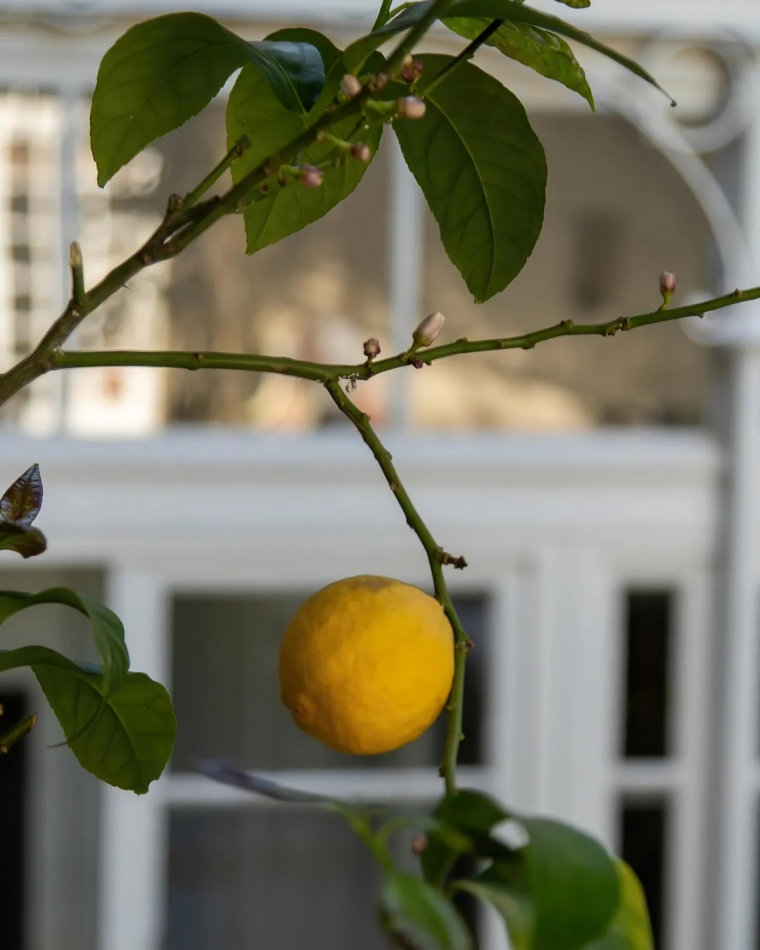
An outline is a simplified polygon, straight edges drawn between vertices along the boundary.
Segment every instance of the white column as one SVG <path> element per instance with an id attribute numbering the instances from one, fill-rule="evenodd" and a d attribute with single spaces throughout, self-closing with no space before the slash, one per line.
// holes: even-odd
<path id="1" fill-rule="evenodd" d="M 412 332 L 421 318 L 421 293 L 424 258 L 424 235 L 421 192 L 403 157 L 398 141 L 394 135 L 388 137 L 391 147 L 389 245 L 391 321 L 391 349 L 394 354 L 406 350 L 411 343 Z M 395 373 L 390 391 L 390 421 L 395 427 L 403 428 L 407 425 L 409 416 L 408 395 L 408 372 Z"/>
<path id="2" fill-rule="evenodd" d="M 101 846 L 100 950 L 159 950 L 163 945 L 163 919 L 165 902 L 166 817 L 161 794 L 155 787 L 146 795 L 142 796 L 104 786 Z M 133 670 L 145 672 L 163 683 L 168 683 L 168 671 L 166 591 L 160 579 L 154 576 L 126 570 L 116 570 L 109 580 L 109 604 L 124 622 Z"/>

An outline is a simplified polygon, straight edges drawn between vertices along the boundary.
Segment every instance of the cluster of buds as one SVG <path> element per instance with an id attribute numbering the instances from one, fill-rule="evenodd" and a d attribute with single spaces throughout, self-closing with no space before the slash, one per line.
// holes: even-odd
<path id="1" fill-rule="evenodd" d="M 345 74 L 341 80 L 340 87 L 341 91 L 347 98 L 351 99 L 356 97 L 361 93 L 363 88 L 360 80 L 352 74 Z"/>
<path id="2" fill-rule="evenodd" d="M 423 62 L 419 59 L 414 58 L 411 54 L 407 54 L 402 62 L 400 72 L 401 76 L 406 83 L 412 84 L 418 80 L 422 75 L 424 67 Z"/>
<path id="3" fill-rule="evenodd" d="M 390 80 L 388 73 L 380 72 L 369 79 L 368 84 L 368 88 L 370 92 L 377 92 L 383 90 Z"/>
<path id="4" fill-rule="evenodd" d="M 412 119 L 421 119 L 425 114 L 426 110 L 426 106 L 424 101 L 415 96 L 407 96 L 397 100 L 396 105 L 397 114 L 399 118 Z"/>
<path id="5" fill-rule="evenodd" d="M 677 280 L 675 274 L 668 272 L 663 272 L 660 277 L 660 290 L 663 300 L 663 310 L 669 306 L 672 296 L 676 289 L 677 285 Z"/>
<path id="6" fill-rule="evenodd" d="M 379 355 L 381 351 L 381 347 L 379 341 L 374 338 L 370 338 L 363 343 L 363 351 L 368 361 L 371 361 Z"/>
<path id="7" fill-rule="evenodd" d="M 436 311 L 422 320 L 413 333 L 414 348 L 428 347 L 437 339 L 445 323 L 445 317 L 441 312 Z"/>

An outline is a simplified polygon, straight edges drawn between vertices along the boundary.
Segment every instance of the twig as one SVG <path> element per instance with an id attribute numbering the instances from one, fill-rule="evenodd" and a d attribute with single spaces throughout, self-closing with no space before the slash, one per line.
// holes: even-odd
<path id="1" fill-rule="evenodd" d="M 72 301 L 75 306 L 82 307 L 86 304 L 86 293 L 84 279 L 83 262 L 83 258 L 80 246 L 75 240 L 70 246 L 70 264 L 72 280 Z"/>
<path id="2" fill-rule="evenodd" d="M 338 380 L 331 380 L 324 385 L 339 409 L 355 426 L 377 461 L 410 526 L 422 544 L 427 556 L 433 580 L 435 597 L 441 603 L 454 632 L 455 650 L 455 668 L 452 689 L 448 706 L 449 716 L 443 762 L 440 768 L 448 794 L 456 789 L 456 767 L 458 750 L 462 735 L 462 724 L 465 666 L 466 657 L 472 643 L 462 626 L 449 594 L 443 571 L 445 553 L 438 545 L 408 495 L 393 464 L 391 455 L 372 428 L 369 417 L 348 398 Z"/>
<path id="3" fill-rule="evenodd" d="M 243 155 L 250 147 L 252 143 L 251 136 L 247 134 L 240 137 L 226 155 L 210 173 L 190 192 L 186 195 L 181 204 L 182 209 L 186 210 L 193 206 L 237 159 Z"/>
<path id="4" fill-rule="evenodd" d="M 372 33 L 383 27 L 390 18 L 391 10 L 392 0 L 382 0 L 382 4 L 372 28 Z"/>
<path id="5" fill-rule="evenodd" d="M 452 60 L 427 84 L 423 83 L 417 85 L 418 94 L 423 96 L 428 95 L 464 63 L 472 59 L 479 48 L 484 45 L 487 41 L 504 23 L 504 19 L 495 19 Z"/>

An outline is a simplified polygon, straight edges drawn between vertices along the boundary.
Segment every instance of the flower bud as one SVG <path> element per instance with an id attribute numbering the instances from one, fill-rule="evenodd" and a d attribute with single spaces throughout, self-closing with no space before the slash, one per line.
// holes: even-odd
<path id="1" fill-rule="evenodd" d="M 374 338 L 371 338 L 363 343 L 363 351 L 368 360 L 371 360 L 378 356 L 381 351 L 381 348 L 378 340 Z"/>
<path id="2" fill-rule="evenodd" d="M 303 186 L 309 188 L 317 188 L 323 185 L 323 174 L 322 170 L 311 165 L 303 165 L 301 171 L 300 181 Z"/>
<path id="3" fill-rule="evenodd" d="M 414 96 L 408 96 L 398 99 L 396 105 L 397 113 L 400 118 L 413 119 L 420 119 L 425 115 L 426 109 L 425 103 L 420 99 Z"/>
<path id="4" fill-rule="evenodd" d="M 417 327 L 413 333 L 413 339 L 415 344 L 424 347 L 430 346 L 436 339 L 440 333 L 445 323 L 445 316 L 440 312 L 436 311 L 425 318 Z"/>
<path id="5" fill-rule="evenodd" d="M 423 72 L 424 65 L 421 60 L 413 58 L 411 54 L 407 54 L 402 63 L 400 73 L 405 82 L 411 84 L 420 78 Z"/>
<path id="6" fill-rule="evenodd" d="M 362 83 L 357 77 L 352 74 L 347 74 L 343 76 L 340 84 L 341 92 L 349 98 L 354 98 L 362 92 Z"/>
<path id="7" fill-rule="evenodd" d="M 372 157 L 372 153 L 370 147 L 364 143 L 358 142 L 352 145 L 350 152 L 352 156 L 356 159 L 365 163 L 368 163 Z"/>
<path id="8" fill-rule="evenodd" d="M 411 849 L 414 854 L 418 856 L 422 855 L 428 844 L 428 837 L 424 834 L 419 834 L 414 836 L 411 843 Z"/>
<path id="9" fill-rule="evenodd" d="M 369 79 L 368 87 L 371 92 L 376 92 L 382 90 L 388 83 L 390 78 L 387 73 L 380 72 Z"/>
<path id="10" fill-rule="evenodd" d="M 663 272 L 660 277 L 660 291 L 664 302 L 663 305 L 663 309 L 669 306 L 672 295 L 676 289 L 677 283 L 675 275 L 669 272 Z"/>
<path id="11" fill-rule="evenodd" d="M 422 360 L 418 358 L 413 358 L 412 363 L 413 367 L 418 370 L 423 368 L 424 364 Z"/>

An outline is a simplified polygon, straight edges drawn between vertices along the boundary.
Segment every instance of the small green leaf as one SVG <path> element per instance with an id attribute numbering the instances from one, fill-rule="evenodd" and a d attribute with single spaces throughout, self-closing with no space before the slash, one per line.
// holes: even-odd
<path id="1" fill-rule="evenodd" d="M 471 789 L 459 789 L 443 798 L 434 812 L 436 818 L 465 832 L 486 834 L 495 826 L 511 817 L 494 798 L 480 791 Z"/>
<path id="2" fill-rule="evenodd" d="M 12 523 L 0 523 L 0 550 L 12 550 L 26 558 L 43 554 L 47 547 L 47 542 L 45 537 L 39 529 Z"/>
<path id="3" fill-rule="evenodd" d="M 625 862 L 618 860 L 616 864 L 618 873 L 621 896 L 617 912 L 608 930 L 602 938 L 588 945 L 583 950 L 653 950 L 654 946 L 652 932 L 644 894 L 640 882 L 632 870 Z"/>
<path id="4" fill-rule="evenodd" d="M 7 754 L 12 747 L 29 734 L 36 724 L 38 716 L 34 713 L 23 718 L 4 731 L 0 735 L 0 754 Z"/>
<path id="5" fill-rule="evenodd" d="M 419 950 L 471 950 L 472 940 L 465 924 L 455 907 L 445 897 L 442 893 L 412 875 L 393 873 L 387 877 L 380 898 L 380 917 L 385 928 Z"/>
<path id="6" fill-rule="evenodd" d="M 341 50 L 325 35 L 315 30 L 301 27 L 279 29 L 265 38 L 271 42 L 284 42 L 310 45 L 316 48 L 322 59 L 325 75 L 341 57 Z"/>
<path id="7" fill-rule="evenodd" d="M 476 301 L 483 302 L 505 288 L 522 269 L 533 250 L 543 222 L 547 170 L 544 153 L 519 100 L 492 77 L 467 62 L 428 95 L 426 116 L 418 120 L 397 120 L 394 124 L 405 158 L 421 188 L 438 223 L 444 248 L 463 276 Z M 425 78 L 435 76 L 452 58 L 438 55 L 424 55 Z"/>
<path id="8" fill-rule="evenodd" d="M 31 525 L 41 510 L 43 498 L 43 487 L 38 464 L 34 464 L 15 481 L 7 490 L 0 500 L 0 517 L 1 521 L 13 523 L 27 527 Z"/>
<path id="9" fill-rule="evenodd" d="M 591 0 L 558 0 L 556 1 L 564 4 L 569 7 L 576 9 L 583 9 L 587 8 L 591 6 Z"/>
<path id="10" fill-rule="evenodd" d="M 129 668 L 129 654 L 125 643 L 123 626 L 119 618 L 108 608 L 67 588 L 59 587 L 47 589 L 36 593 L 28 593 L 12 591 L 0 591 L 0 624 L 19 611 L 41 604 L 60 604 L 68 606 L 85 615 L 90 622 L 95 641 L 102 663 L 102 683 L 107 696 L 116 690 L 124 679 Z"/>
<path id="11" fill-rule="evenodd" d="M 321 187 L 310 189 L 293 182 L 281 185 L 273 178 L 269 183 L 270 193 L 249 204 L 244 211 L 248 254 L 253 253 L 288 236 L 323 216 L 355 189 L 367 168 L 367 164 L 341 153 L 339 167 L 324 167 L 324 182 Z M 238 182 L 270 155 L 275 153 L 305 129 L 304 118 L 284 109 L 255 69 L 246 66 L 242 71 L 231 93 L 227 113 L 227 129 L 230 146 L 242 135 L 250 133 L 253 144 L 232 167 L 233 182 Z M 302 156 L 303 164 L 320 165 L 336 147 L 328 141 L 320 141 L 311 146 Z M 332 133 L 339 138 L 349 139 L 360 126 L 362 120 L 350 118 L 333 127 Z M 358 136 L 376 153 L 382 132 L 382 125 Z"/>
<path id="12" fill-rule="evenodd" d="M 557 81 L 581 95 L 594 109 L 594 99 L 583 69 L 577 60 L 570 46 L 560 37 L 550 32 L 525 24 L 505 22 L 486 42 L 510 58 L 519 62 L 546 77 Z M 443 22 L 452 31 L 468 39 L 475 39 L 492 21 L 488 18 L 447 18 Z"/>
<path id="13" fill-rule="evenodd" d="M 234 71 L 248 63 L 256 63 L 279 100 L 288 108 L 304 114 L 319 96 L 326 75 L 319 51 L 307 43 L 266 41 L 250 44 L 209 17 L 199 13 L 179 13 L 157 17 L 130 28 L 108 51 L 101 62 L 91 108 L 91 147 L 98 169 L 98 182 L 102 186 L 124 165 L 153 140 L 177 128 L 208 105 Z"/>
<path id="14" fill-rule="evenodd" d="M 666 94 L 654 77 L 633 60 L 600 42 L 589 34 L 552 15 L 546 14 L 510 0 L 459 0 L 448 9 L 448 14 L 453 17 L 484 17 L 490 19 L 504 19 L 511 23 L 520 23 L 552 32 L 576 41 L 605 55 Z"/>
<path id="15" fill-rule="evenodd" d="M 491 904 L 504 919 L 510 939 L 512 950 L 533 950 L 532 937 L 534 926 L 530 897 L 524 872 L 515 866 L 501 865 L 489 868 L 478 877 L 472 880 L 456 881 L 456 889 L 466 891 L 486 903 Z"/>
<path id="16" fill-rule="evenodd" d="M 85 769 L 110 785 L 140 793 L 147 792 L 150 783 L 161 775 L 171 755 L 176 731 L 176 723 L 170 698 L 165 688 L 142 673 L 128 673 L 117 689 L 107 696 L 100 676 L 87 672 L 57 652 L 44 647 L 30 646 L 0 653 L 0 672 L 24 666 L 31 667 L 61 725 L 72 751 Z"/>

